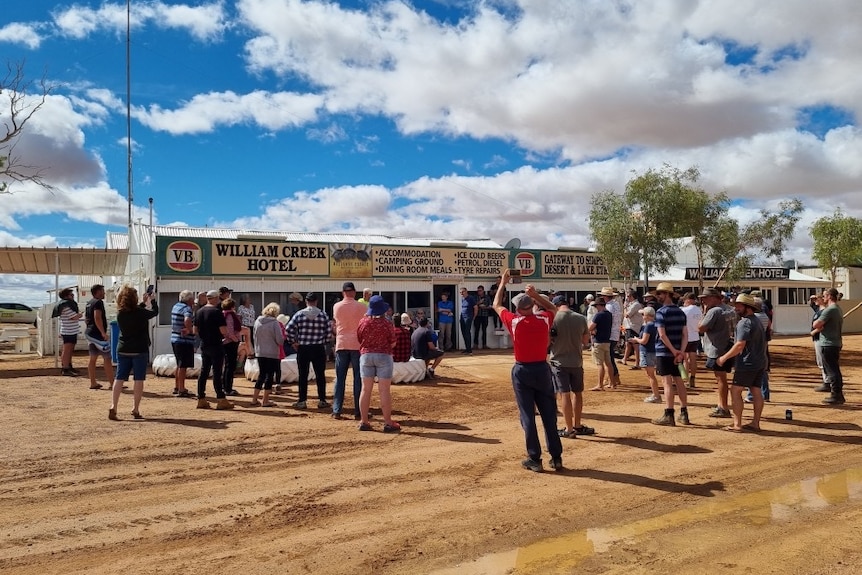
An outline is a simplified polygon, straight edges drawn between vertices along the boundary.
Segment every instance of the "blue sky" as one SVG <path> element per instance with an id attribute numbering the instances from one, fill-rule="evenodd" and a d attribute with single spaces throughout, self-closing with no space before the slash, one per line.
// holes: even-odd
<path id="1" fill-rule="evenodd" d="M 431 0 L 414 2 L 261 0 L 132 1 L 132 81 L 135 217 L 148 218 L 147 198 L 153 197 L 155 222 L 320 232 L 349 230 L 404 236 L 507 239 L 518 235 L 527 247 L 588 246 L 587 212 L 591 195 L 606 189 L 621 190 L 633 173 L 666 164 L 699 167 L 705 189 L 729 192 L 740 221 L 790 196 L 801 197 L 808 208 L 787 257 L 810 261 L 809 223 L 837 208 L 862 216 L 862 136 L 859 129 L 862 46 L 855 25 L 862 20 L 862 4 L 852 0 L 813 3 L 802 0 L 738 3 L 686 0 L 645 0 L 635 3 L 574 0 Z M 0 207 L 0 242 L 6 245 L 103 246 L 106 231 L 122 231 L 126 225 L 125 1 L 38 1 L 5 5 L 0 50 L 9 62 L 25 61 L 28 79 L 44 76 L 57 88 L 16 145 L 26 164 L 44 166 L 54 194 L 23 184 Z M 44 281 L 2 279 L 0 289 L 9 294 Z"/>

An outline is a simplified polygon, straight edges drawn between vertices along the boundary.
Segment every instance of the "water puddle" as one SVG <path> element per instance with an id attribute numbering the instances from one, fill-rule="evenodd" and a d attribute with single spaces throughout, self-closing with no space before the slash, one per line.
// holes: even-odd
<path id="1" fill-rule="evenodd" d="M 634 540 L 647 534 L 669 528 L 676 528 L 732 513 L 735 519 L 746 521 L 753 525 L 790 521 L 800 509 L 819 511 L 835 505 L 862 500 L 862 468 L 855 468 L 832 474 L 803 480 L 773 489 L 745 494 L 707 503 L 619 526 L 592 528 L 537 542 L 524 547 L 485 556 L 472 562 L 434 572 L 430 575 L 504 575 L 516 573 L 569 573 L 584 559 L 607 551 L 613 544 L 626 540 Z"/>

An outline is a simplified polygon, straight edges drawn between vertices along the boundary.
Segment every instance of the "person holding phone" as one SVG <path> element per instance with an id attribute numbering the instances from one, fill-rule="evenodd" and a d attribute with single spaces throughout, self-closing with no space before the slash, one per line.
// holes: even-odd
<path id="1" fill-rule="evenodd" d="M 105 292 L 104 285 L 96 284 L 91 287 L 92 299 L 87 303 L 85 312 L 86 322 L 85 336 L 89 343 L 88 347 L 89 353 L 88 374 L 90 381 L 90 389 L 99 389 L 103 386 L 96 381 L 96 366 L 98 357 L 102 356 L 105 376 L 109 386 L 114 380 L 114 374 L 111 355 L 110 339 L 108 333 L 108 323 L 104 304 Z"/>
<path id="2" fill-rule="evenodd" d="M 556 399 L 551 370 L 547 360 L 547 353 L 550 342 L 550 333 L 557 307 L 531 285 L 527 285 L 524 292 L 511 299 L 517 313 L 512 312 L 503 306 L 503 295 L 510 278 L 510 270 L 506 269 L 503 274 L 492 306 L 511 335 L 514 349 L 515 364 L 512 369 L 512 383 L 521 423 L 525 436 L 528 457 L 521 463 L 525 469 L 536 472 L 542 472 L 541 448 L 534 413 L 538 409 L 545 432 L 547 449 L 551 457 L 549 466 L 556 471 L 562 469 L 562 443 L 558 433 Z M 543 311 L 533 312 L 534 305 L 538 305 Z"/>

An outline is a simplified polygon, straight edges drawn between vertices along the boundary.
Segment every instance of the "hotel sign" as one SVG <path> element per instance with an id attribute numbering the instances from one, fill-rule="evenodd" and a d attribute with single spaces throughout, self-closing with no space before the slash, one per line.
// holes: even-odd
<path id="1" fill-rule="evenodd" d="M 790 268 L 772 267 L 752 267 L 747 268 L 743 279 L 756 281 L 763 280 L 789 280 L 790 276 Z M 719 280 L 723 274 L 724 268 L 718 267 L 705 267 L 701 278 L 699 268 L 686 268 L 685 277 L 686 280 L 696 280 L 701 279 L 709 281 Z"/>

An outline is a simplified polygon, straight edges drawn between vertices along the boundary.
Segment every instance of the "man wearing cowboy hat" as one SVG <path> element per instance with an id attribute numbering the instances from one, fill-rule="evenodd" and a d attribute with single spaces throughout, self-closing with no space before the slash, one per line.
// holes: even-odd
<path id="1" fill-rule="evenodd" d="M 658 336 L 656 343 L 656 373 L 663 378 L 666 406 L 663 416 L 652 422 L 657 425 L 674 426 L 674 407 L 675 391 L 679 396 L 681 407 L 678 422 L 686 425 L 690 424 L 687 406 L 687 396 L 686 389 L 679 370 L 679 364 L 684 361 L 687 343 L 686 314 L 675 304 L 673 286 L 667 282 L 660 282 L 655 290 L 656 298 L 663 305 L 657 310 L 655 323 L 657 328 Z"/>
<path id="2" fill-rule="evenodd" d="M 612 371 L 608 375 L 611 382 L 611 387 L 614 388 L 620 384 L 619 373 L 615 358 L 618 348 L 623 316 L 623 312 L 622 307 L 616 298 L 619 292 L 613 287 L 603 287 L 599 294 L 605 298 L 606 306 L 606 311 L 610 312 L 612 316 L 612 321 L 610 337 L 610 350 Z"/>
<path id="3" fill-rule="evenodd" d="M 740 318 L 736 326 L 735 343 L 729 350 L 717 359 L 717 365 L 722 366 L 730 359 L 736 357 L 733 380 L 731 389 L 733 425 L 725 427 L 727 431 L 740 432 L 745 430 L 752 431 L 760 431 L 760 420 L 764 404 L 761 388 L 761 383 L 766 364 L 766 340 L 765 333 L 760 321 L 755 315 L 761 308 L 750 294 L 738 294 L 734 304 L 735 312 Z M 748 387 L 752 395 L 754 416 L 750 424 L 742 425 L 743 402 L 742 393 L 744 387 Z"/>
<path id="4" fill-rule="evenodd" d="M 503 296 L 510 278 L 510 269 L 505 269 L 493 305 L 503 324 L 511 335 L 514 349 L 515 364 L 512 370 L 512 380 L 514 392 L 520 415 L 520 422 L 525 434 L 528 458 L 522 461 L 522 466 L 531 471 L 542 472 L 541 449 L 535 418 L 535 410 L 539 411 L 545 433 L 547 450 L 551 456 L 550 465 L 555 471 L 562 469 L 562 444 L 556 424 L 557 408 L 551 371 L 547 359 L 547 352 L 550 340 L 550 333 L 557 307 L 536 291 L 532 285 L 527 285 L 525 291 L 511 299 L 517 310 L 514 314 L 503 305 Z M 545 310 L 534 314 L 533 308 L 535 304 Z"/>
<path id="5" fill-rule="evenodd" d="M 729 350 L 732 344 L 732 318 L 733 310 L 723 303 L 723 295 L 717 288 L 706 288 L 699 296 L 707 311 L 698 326 L 699 333 L 703 335 L 703 347 L 706 358 L 705 369 L 713 371 L 716 378 L 718 402 L 708 416 L 718 418 L 729 418 L 731 414 L 728 405 L 728 389 L 727 374 L 732 370 L 733 362 L 729 361 L 723 366 L 717 365 L 717 360 L 725 351 Z"/>

